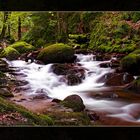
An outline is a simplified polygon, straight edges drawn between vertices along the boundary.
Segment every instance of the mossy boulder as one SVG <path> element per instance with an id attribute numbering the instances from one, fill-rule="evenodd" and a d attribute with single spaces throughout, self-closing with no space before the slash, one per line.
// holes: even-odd
<path id="1" fill-rule="evenodd" d="M 20 54 L 25 53 L 31 51 L 35 49 L 33 45 L 32 47 L 32 45 L 27 43 L 23 41 L 19 41 L 17 42 L 16 42 L 13 44 L 8 47 L 10 47 L 16 49 Z"/>
<path id="2" fill-rule="evenodd" d="M 140 73 L 140 49 L 137 50 L 124 57 L 121 61 L 121 68 L 124 70 L 122 71 L 128 72 L 134 75 L 139 75 Z"/>
<path id="3" fill-rule="evenodd" d="M 82 98 L 78 95 L 71 95 L 67 97 L 60 103 L 66 107 L 71 108 L 72 108 L 74 112 L 80 112 L 84 110 L 85 108 L 85 104 L 84 106 Z"/>
<path id="4" fill-rule="evenodd" d="M 20 55 L 20 53 L 15 49 L 11 47 L 8 47 L 6 48 L 1 52 L 0 57 L 4 57 L 8 59 L 9 60 L 13 60 L 17 59 Z"/>
<path id="5" fill-rule="evenodd" d="M 41 51 L 38 55 L 37 59 L 38 59 L 45 63 L 45 64 L 52 63 L 59 63 L 74 62 L 74 51 L 71 47 L 66 44 L 61 43 L 58 43 L 51 45 L 41 50 Z"/>

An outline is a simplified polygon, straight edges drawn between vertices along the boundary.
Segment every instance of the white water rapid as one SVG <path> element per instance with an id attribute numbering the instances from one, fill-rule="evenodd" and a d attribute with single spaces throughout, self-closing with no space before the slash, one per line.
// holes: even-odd
<path id="1" fill-rule="evenodd" d="M 24 87 L 28 87 L 28 89 L 24 94 L 30 95 L 33 94 L 40 94 L 36 91 L 42 89 L 46 92 L 49 97 L 53 98 L 57 98 L 62 100 L 69 95 L 76 94 L 80 95 L 81 99 L 82 98 L 87 109 L 94 110 L 103 111 L 108 112 L 110 117 L 117 117 L 130 121 L 140 121 L 140 117 L 136 119 L 133 115 L 132 116 L 134 110 L 134 112 L 139 112 L 140 107 L 139 103 L 135 104 L 131 104 L 121 101 L 110 100 L 104 99 L 95 99 L 97 98 L 87 96 L 87 93 L 91 91 L 96 91 L 105 90 L 109 87 L 105 87 L 103 82 L 101 83 L 97 82 L 97 80 L 106 74 L 109 73 L 113 72 L 114 70 L 110 68 L 102 68 L 98 65 L 104 61 L 95 61 L 95 56 L 91 54 L 87 55 L 80 54 L 76 54 L 77 58 L 77 63 L 80 63 L 82 67 L 86 68 L 86 74 L 85 78 L 82 82 L 81 84 L 74 86 L 68 86 L 65 82 L 61 80 L 63 76 L 59 76 L 53 73 L 51 69 L 52 64 L 45 65 L 41 65 L 33 63 L 29 64 L 21 60 L 12 61 L 8 61 L 9 65 L 13 67 L 18 67 L 16 68 L 20 70 L 16 73 L 22 74 L 20 76 L 20 80 L 28 81 L 30 83 Z M 105 61 L 103 62 L 107 62 L 109 61 Z"/>

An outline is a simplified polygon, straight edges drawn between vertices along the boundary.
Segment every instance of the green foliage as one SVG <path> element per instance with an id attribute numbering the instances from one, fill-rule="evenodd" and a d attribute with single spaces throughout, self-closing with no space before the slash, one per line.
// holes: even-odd
<path id="1" fill-rule="evenodd" d="M 13 60 L 17 59 L 20 55 L 20 53 L 15 49 L 11 47 L 8 47 L 6 48 L 1 52 L 0 57 L 4 57 L 8 59 L 9 60 Z"/>
<path id="2" fill-rule="evenodd" d="M 23 40 L 24 40 L 29 43 L 33 44 L 35 47 L 37 43 L 39 38 L 41 38 L 46 42 L 44 43 L 51 42 L 55 42 L 56 40 L 56 27 L 57 23 L 56 18 L 53 14 L 53 12 L 44 12 L 38 13 L 40 12 L 34 12 L 33 14 L 32 12 L 31 20 L 32 18 L 33 25 L 29 32 L 28 32 L 23 36 Z"/>
<path id="3" fill-rule="evenodd" d="M 35 49 L 34 46 L 31 45 L 23 41 L 18 41 L 20 42 L 16 42 L 8 47 L 16 49 L 19 53 L 25 53 L 31 51 Z"/>
<path id="4" fill-rule="evenodd" d="M 89 42 L 89 34 L 69 34 L 69 38 L 68 43 L 69 45 L 75 47 L 76 46 L 80 46 L 80 48 L 84 48 L 82 49 L 87 48 L 88 48 Z"/>
<path id="5" fill-rule="evenodd" d="M 69 38 L 74 40 L 74 42 L 80 44 L 88 42 L 87 41 L 87 35 L 85 34 L 69 34 Z"/>
<path id="6" fill-rule="evenodd" d="M 116 26 L 118 27 L 114 30 L 113 35 L 114 36 L 117 38 L 122 38 L 126 36 L 129 32 L 131 29 L 129 25 L 124 23 L 123 24 Z"/>
<path id="7" fill-rule="evenodd" d="M 95 50 L 103 52 L 114 52 L 125 53 L 129 53 L 135 50 L 137 47 L 140 40 L 140 36 L 138 32 L 131 27 L 124 21 L 122 19 L 122 15 L 125 13 L 115 12 L 106 12 L 101 16 L 97 18 L 99 19 L 94 20 L 93 23 L 94 24 L 90 39 L 90 47 L 88 48 Z"/>
<path id="8" fill-rule="evenodd" d="M 5 113 L 9 111 L 16 112 L 18 112 L 22 114 L 22 115 L 28 119 L 27 124 L 24 125 L 52 125 L 53 123 L 52 119 L 46 115 L 41 115 L 43 114 L 38 115 L 29 111 L 23 107 L 10 102 L 0 97 L 0 113 L 4 112 Z"/>
<path id="9" fill-rule="evenodd" d="M 41 38 L 39 38 L 36 43 L 35 46 L 35 47 L 40 48 L 46 44 L 46 42 Z"/>
<path id="10" fill-rule="evenodd" d="M 122 16 L 123 19 L 128 20 L 132 20 L 134 22 L 138 22 L 136 21 L 140 20 L 140 12 L 124 12 Z"/>
<path id="11" fill-rule="evenodd" d="M 39 60 L 41 60 L 45 63 L 61 63 L 70 61 L 73 57 L 74 56 L 74 52 L 72 48 L 66 44 L 61 43 L 58 43 L 54 44 L 44 48 L 39 54 L 38 57 Z"/>

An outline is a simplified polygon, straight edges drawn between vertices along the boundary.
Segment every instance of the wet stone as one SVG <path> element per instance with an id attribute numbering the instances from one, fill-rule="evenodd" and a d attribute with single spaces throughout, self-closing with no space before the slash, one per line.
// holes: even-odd
<path id="1" fill-rule="evenodd" d="M 41 93 L 43 94 L 34 95 L 32 98 L 33 100 L 36 99 L 49 99 L 48 95 L 46 94 Z"/>
<path id="2" fill-rule="evenodd" d="M 55 98 L 55 99 L 52 100 L 52 102 L 60 103 L 62 101 L 60 100 Z"/>
<path id="3" fill-rule="evenodd" d="M 99 115 L 98 115 L 95 113 L 88 113 L 88 118 L 89 116 L 90 120 L 96 121 L 100 119 Z"/>

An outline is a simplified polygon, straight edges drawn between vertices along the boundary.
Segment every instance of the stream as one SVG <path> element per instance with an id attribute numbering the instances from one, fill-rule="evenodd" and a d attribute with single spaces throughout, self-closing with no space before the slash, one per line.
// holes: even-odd
<path id="1" fill-rule="evenodd" d="M 28 83 L 29 84 L 22 86 L 27 90 L 22 92 L 26 96 L 28 96 L 40 94 L 39 91 L 43 91 L 43 93 L 45 93 L 51 98 L 49 99 L 56 98 L 62 100 L 66 97 L 73 94 L 77 94 L 78 95 L 82 98 L 87 109 L 100 112 L 106 112 L 107 116 L 111 117 L 120 118 L 127 121 L 132 122 L 140 122 L 140 103 L 138 102 L 132 103 L 134 102 L 129 102 L 126 100 L 117 100 L 114 98 L 96 98 L 90 95 L 92 94 L 99 93 L 101 96 L 103 91 L 108 91 L 112 87 L 107 87 L 104 82 L 99 82 L 98 80 L 103 76 L 109 73 L 113 73 L 115 69 L 111 69 L 110 67 L 106 68 L 102 68 L 98 65 L 101 63 L 111 61 L 96 61 L 95 56 L 91 54 L 86 55 L 80 54 L 76 54 L 77 58 L 77 63 L 81 64 L 82 67 L 86 69 L 85 79 L 83 79 L 82 83 L 78 85 L 71 86 L 67 85 L 64 81 L 60 80 L 64 77 L 61 75 L 57 75 L 52 72 L 51 67 L 54 64 L 42 65 L 34 63 L 29 64 L 24 61 L 20 60 L 11 61 L 7 61 L 11 67 L 16 67 L 17 71 L 17 75 L 16 78 L 20 80 L 27 81 Z"/>

